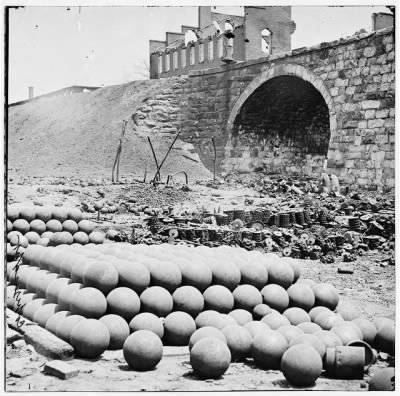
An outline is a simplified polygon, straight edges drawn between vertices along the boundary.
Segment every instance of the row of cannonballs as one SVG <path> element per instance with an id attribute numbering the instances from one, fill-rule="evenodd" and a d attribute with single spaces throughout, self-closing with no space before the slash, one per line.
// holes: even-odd
<path id="1" fill-rule="evenodd" d="M 312 383 L 321 374 L 326 348 L 345 344 L 356 339 L 362 339 L 384 350 L 391 350 L 390 330 L 393 323 L 387 320 L 380 321 L 378 328 L 368 320 L 356 316 L 351 310 L 334 312 L 339 302 L 338 292 L 331 285 L 321 284 L 300 277 L 300 267 L 296 261 L 282 259 L 273 254 L 266 255 L 230 247 L 212 248 L 163 245 L 150 247 L 146 245 L 110 244 L 51 248 L 29 247 L 24 254 L 24 265 L 19 268 L 18 286 L 27 291 L 21 297 L 30 300 L 21 313 L 73 344 L 78 354 L 87 357 L 97 357 L 107 348 L 123 348 L 126 360 L 132 368 L 143 370 L 154 368 L 162 357 L 162 343 L 172 345 L 189 345 L 193 370 L 202 378 L 216 378 L 228 369 L 230 362 L 252 357 L 256 365 L 265 369 L 281 368 L 288 381 L 295 385 L 305 386 Z M 9 282 L 15 284 L 15 266 L 8 265 Z M 10 298 L 9 305 L 16 309 L 18 304 Z M 304 355 L 309 357 L 308 364 L 304 364 Z M 9 294 L 13 293 L 13 286 L 9 286 Z"/>
<path id="2" fill-rule="evenodd" d="M 35 206 L 33 205 L 20 207 L 16 205 L 9 205 L 7 209 L 7 239 L 11 246 L 18 246 L 25 248 L 30 244 L 37 244 L 43 246 L 55 246 L 65 244 L 72 244 L 103 243 L 105 238 L 105 234 L 95 230 L 97 224 L 84 218 L 84 214 L 77 208 Z"/>

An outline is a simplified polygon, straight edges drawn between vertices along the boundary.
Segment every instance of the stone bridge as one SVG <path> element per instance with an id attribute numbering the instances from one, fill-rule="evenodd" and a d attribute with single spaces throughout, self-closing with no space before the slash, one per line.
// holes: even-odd
<path id="1" fill-rule="evenodd" d="M 204 163 L 212 170 L 214 155 L 210 137 L 215 136 L 219 171 L 251 171 L 263 169 L 271 173 L 281 173 L 294 176 L 308 175 L 318 176 L 324 169 L 329 174 L 336 174 L 341 182 L 374 187 L 393 187 L 395 180 L 395 120 L 395 69 L 394 30 L 390 28 L 295 50 L 266 58 L 227 65 L 217 68 L 190 72 L 189 76 L 180 78 L 173 91 L 179 110 L 173 124 L 182 129 L 181 137 L 194 145 Z"/>

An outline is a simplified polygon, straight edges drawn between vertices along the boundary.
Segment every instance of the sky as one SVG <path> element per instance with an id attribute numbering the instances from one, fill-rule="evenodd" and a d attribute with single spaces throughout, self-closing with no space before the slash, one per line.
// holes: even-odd
<path id="1" fill-rule="evenodd" d="M 9 103 L 28 98 L 28 86 L 34 86 L 35 96 L 73 85 L 102 86 L 126 83 L 130 81 L 146 78 L 149 55 L 148 45 L 150 39 L 165 40 L 165 31 L 173 31 L 180 32 L 181 25 L 198 25 L 197 7 L 193 6 L 178 7 L 110 6 L 67 7 L 63 6 L 33 6 L 9 10 L 9 54 L 8 75 Z M 292 49 L 333 40 L 350 35 L 363 28 L 370 32 L 372 28 L 372 12 L 390 12 L 384 6 L 337 6 L 292 6 L 292 18 L 296 23 L 296 30 L 292 37 Z M 228 7 L 218 6 L 215 11 L 243 15 L 243 7 Z"/>

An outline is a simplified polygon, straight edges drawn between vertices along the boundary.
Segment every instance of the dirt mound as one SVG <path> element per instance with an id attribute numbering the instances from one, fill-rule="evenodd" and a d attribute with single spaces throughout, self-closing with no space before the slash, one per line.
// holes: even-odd
<path id="1" fill-rule="evenodd" d="M 49 98 L 42 98 L 32 102 L 12 107 L 8 111 L 8 167 L 10 176 L 72 176 L 85 178 L 101 176 L 111 178 L 112 169 L 118 146 L 123 120 L 129 120 L 126 130 L 120 162 L 120 176 L 135 176 L 142 177 L 147 167 L 148 178 L 154 175 L 155 167 L 147 137 L 151 137 L 159 163 L 167 151 L 174 134 L 167 135 L 156 130 L 141 130 L 140 125 L 135 132 L 132 116 L 146 101 L 155 97 L 165 91 L 169 91 L 176 79 L 161 79 L 159 80 L 136 81 L 127 84 L 102 88 L 92 92 Z M 163 177 L 184 169 L 188 174 L 190 179 L 211 177 L 211 173 L 204 167 L 191 145 L 186 144 L 178 140 L 174 149 L 163 166 L 162 173 Z M 198 160 L 196 162 L 186 157 Z"/>

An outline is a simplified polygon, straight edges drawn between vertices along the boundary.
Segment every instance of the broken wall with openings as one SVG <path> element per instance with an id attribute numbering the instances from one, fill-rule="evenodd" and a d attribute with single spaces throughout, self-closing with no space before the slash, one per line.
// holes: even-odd
<path id="1" fill-rule="evenodd" d="M 233 163 L 235 158 L 240 159 L 240 169 L 253 170 L 257 168 L 261 168 L 271 173 L 284 171 L 290 174 L 311 174 L 321 170 L 327 155 L 330 136 L 329 111 L 324 99 L 317 89 L 312 84 L 294 76 L 281 76 L 272 79 L 260 86 L 247 100 L 236 118 L 232 132 L 230 156 Z"/>

